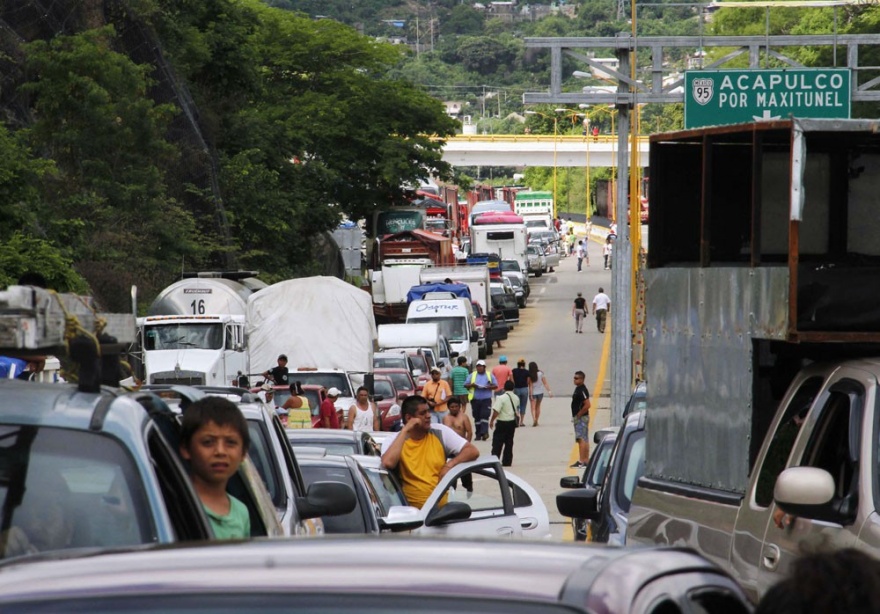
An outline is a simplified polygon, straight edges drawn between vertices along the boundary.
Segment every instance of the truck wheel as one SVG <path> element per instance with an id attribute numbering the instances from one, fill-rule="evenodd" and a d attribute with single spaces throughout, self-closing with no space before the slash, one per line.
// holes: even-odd
<path id="1" fill-rule="evenodd" d="M 488 344 L 486 351 L 486 355 L 490 356 L 493 355 L 494 351 L 494 342 L 495 344 L 494 340 L 492 343 Z"/>
<path id="2" fill-rule="evenodd" d="M 540 270 L 535 272 L 535 276 L 536 278 L 540 278 L 543 274 L 543 271 Z"/>
<path id="3" fill-rule="evenodd" d="M 478 349 L 478 359 L 482 359 L 481 360 L 486 358 L 486 348 L 484 345 L 484 347 Z"/>

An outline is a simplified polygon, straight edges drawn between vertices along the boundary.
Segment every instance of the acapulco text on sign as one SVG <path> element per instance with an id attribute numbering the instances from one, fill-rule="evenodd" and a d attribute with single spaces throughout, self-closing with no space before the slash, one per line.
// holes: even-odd
<path id="1" fill-rule="evenodd" d="M 688 71 L 685 77 L 685 128 L 692 128 L 785 118 L 789 116 L 817 118 L 849 118 L 851 103 L 851 77 L 849 69 L 781 69 L 773 70 Z"/>

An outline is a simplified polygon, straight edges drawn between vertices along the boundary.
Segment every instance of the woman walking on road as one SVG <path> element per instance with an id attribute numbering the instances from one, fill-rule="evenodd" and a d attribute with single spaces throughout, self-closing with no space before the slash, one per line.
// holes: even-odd
<path id="1" fill-rule="evenodd" d="M 531 413 L 533 420 L 532 426 L 538 426 L 539 422 L 541 405 L 545 392 L 549 397 L 553 396 L 543 372 L 538 367 L 537 362 L 529 362 L 529 376 L 528 380 L 529 392 L 529 396 L 531 403 Z"/>

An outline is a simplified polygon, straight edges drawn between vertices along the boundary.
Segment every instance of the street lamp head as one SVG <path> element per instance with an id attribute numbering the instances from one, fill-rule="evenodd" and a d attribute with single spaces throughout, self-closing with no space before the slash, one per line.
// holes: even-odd
<path id="1" fill-rule="evenodd" d="M 591 73 L 583 71 L 575 71 L 572 73 L 574 77 L 579 78 L 593 78 L 593 75 Z"/>
<path id="2" fill-rule="evenodd" d="M 581 109 L 586 109 L 591 107 L 593 105 L 582 103 L 581 103 L 577 106 Z"/>
<path id="3" fill-rule="evenodd" d="M 564 113 L 569 111 L 568 109 L 564 108 L 557 108 L 556 107 L 555 112 L 560 113 Z"/>

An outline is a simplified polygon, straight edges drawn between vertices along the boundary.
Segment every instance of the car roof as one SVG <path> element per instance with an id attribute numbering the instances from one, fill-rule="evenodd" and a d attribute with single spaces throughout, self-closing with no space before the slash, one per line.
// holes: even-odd
<path id="1" fill-rule="evenodd" d="M 451 586 L 458 597 L 541 603 L 567 603 L 582 610 L 624 612 L 640 585 L 674 571 L 722 573 L 712 564 L 690 551 L 675 548 L 630 550 L 578 544 L 552 544 L 507 540 L 503 541 L 412 538 L 385 535 L 350 537 L 323 536 L 319 539 L 275 540 L 157 547 L 139 551 L 109 553 L 89 557 L 87 561 L 72 559 L 6 566 L 0 576 L 0 604 L 75 597 L 152 596 L 222 590 L 235 593 L 357 595 L 449 598 Z M 588 591 L 601 578 L 602 584 L 592 595 Z"/>
<path id="2" fill-rule="evenodd" d="M 352 431 L 341 429 L 310 428 L 312 429 L 287 429 L 286 431 L 288 438 L 306 439 L 314 441 L 349 441 L 361 439 L 362 433 L 358 431 Z"/>

